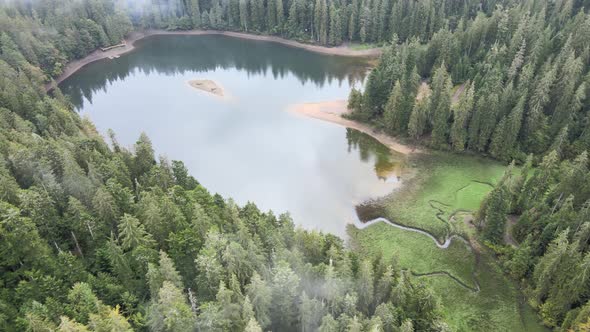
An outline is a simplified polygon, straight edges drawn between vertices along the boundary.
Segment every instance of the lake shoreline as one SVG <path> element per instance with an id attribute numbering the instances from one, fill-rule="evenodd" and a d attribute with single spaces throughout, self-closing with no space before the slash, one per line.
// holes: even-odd
<path id="1" fill-rule="evenodd" d="M 97 49 L 83 58 L 71 61 L 65 67 L 61 75 L 54 79 L 49 83 L 45 84 L 46 93 L 86 65 L 99 60 L 110 58 L 116 58 L 135 49 L 135 42 L 151 36 L 164 35 L 220 35 L 249 40 L 262 41 L 277 43 L 287 46 L 306 50 L 311 52 L 329 55 L 348 57 L 377 58 L 382 54 L 382 48 L 373 48 L 361 50 L 355 50 L 345 45 L 334 47 L 330 47 L 312 44 L 308 44 L 275 36 L 267 35 L 259 35 L 240 32 L 213 30 L 188 30 L 178 31 L 156 30 L 148 30 L 144 31 L 135 31 L 129 34 L 125 40 L 123 46 L 117 47 L 104 51 Z"/>
<path id="2" fill-rule="evenodd" d="M 375 130 L 368 125 L 360 122 L 347 119 L 342 116 L 349 113 L 346 100 L 331 101 L 296 104 L 289 107 L 288 111 L 305 116 L 340 125 L 349 128 L 355 129 L 364 133 L 374 138 L 381 143 L 393 150 L 405 155 L 422 152 L 419 148 L 402 143 L 393 137 Z"/>

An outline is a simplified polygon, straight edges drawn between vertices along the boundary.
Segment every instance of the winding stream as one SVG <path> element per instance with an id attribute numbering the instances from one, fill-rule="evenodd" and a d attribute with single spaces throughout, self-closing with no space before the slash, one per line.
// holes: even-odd
<path id="1" fill-rule="evenodd" d="M 357 218 L 353 223 L 356 228 L 361 229 L 374 225 L 374 224 L 382 222 L 390 226 L 404 230 L 421 234 L 426 236 L 430 238 L 435 243 L 437 247 L 443 249 L 447 249 L 453 240 L 456 239 L 461 241 L 465 243 L 471 249 L 469 242 L 460 235 L 454 234 L 446 238 L 444 242 L 440 242 L 431 234 L 421 229 L 401 225 L 382 217 L 379 217 L 374 219 L 364 222 Z"/>

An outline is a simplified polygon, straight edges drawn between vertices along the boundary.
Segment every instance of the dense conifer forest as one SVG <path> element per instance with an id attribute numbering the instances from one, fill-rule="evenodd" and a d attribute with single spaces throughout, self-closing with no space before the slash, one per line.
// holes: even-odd
<path id="1" fill-rule="evenodd" d="M 545 324 L 563 329 L 583 330 L 588 328 L 590 283 L 587 276 L 590 258 L 587 246 L 590 209 L 590 176 L 587 152 L 590 148 L 590 20 L 587 1 L 521 1 L 497 6 L 490 13 L 481 12 L 469 19 L 447 24 L 426 41 L 419 35 L 393 35 L 393 42 L 369 77 L 364 91 L 352 90 L 348 105 L 353 111 L 350 118 L 370 123 L 392 135 L 417 141 L 434 149 L 483 154 L 506 162 L 515 161 L 519 166 L 510 168 L 500 183 L 484 202 L 477 217 L 482 239 L 498 253 L 507 272 L 522 282 L 530 302 L 537 308 Z M 514 223 L 513 235 L 520 244 L 517 249 L 505 244 L 504 234 L 507 223 Z"/>
<path id="2" fill-rule="evenodd" d="M 354 90 L 348 103 L 354 111 L 353 118 L 374 123 L 391 134 L 423 141 L 435 148 L 483 153 L 501 160 L 525 162 L 528 153 L 540 157 L 555 149 L 559 158 L 573 158 L 590 147 L 589 116 L 590 104 L 587 96 L 590 92 L 590 18 L 587 5 L 580 1 L 560 1 L 553 3 L 530 0 L 506 7 L 499 6 L 487 16 L 481 12 L 470 20 L 462 20 L 454 27 L 448 25 L 438 31 L 426 42 L 417 36 L 393 36 L 393 46 L 389 47 L 377 67 L 370 75 L 364 93 Z"/>
<path id="3" fill-rule="evenodd" d="M 231 199 L 211 194 L 190 174 L 182 162 L 157 158 L 148 136 L 141 135 L 131 150 L 119 145 L 113 132 L 107 144 L 89 120 L 80 118 L 57 88 L 48 96 L 43 85 L 60 75 L 68 61 L 81 58 L 98 48 L 118 44 L 130 31 L 144 29 L 221 29 L 274 35 L 327 45 L 338 45 L 349 42 L 387 45 L 377 67 L 371 72 L 363 91 L 353 90 L 349 100 L 353 119 L 370 123 L 392 135 L 418 141 L 432 148 L 483 154 L 514 164 L 484 202 L 476 218 L 482 240 L 497 253 L 505 272 L 521 282 L 527 297 L 547 326 L 560 330 L 584 331 L 590 328 L 590 175 L 587 151 L 590 147 L 590 26 L 589 1 L 573 0 L 544 1 L 346 0 L 172 0 L 168 1 L 56 0 L 18 1 L 0 0 L 0 331 L 117 331 L 140 330 L 167 331 L 447 331 L 436 294 L 393 262 L 376 257 L 359 257 L 334 236 L 296 228 L 289 215 L 261 211 L 252 203 L 238 207 Z M 506 246 L 503 237 L 508 222 L 519 247 Z"/>

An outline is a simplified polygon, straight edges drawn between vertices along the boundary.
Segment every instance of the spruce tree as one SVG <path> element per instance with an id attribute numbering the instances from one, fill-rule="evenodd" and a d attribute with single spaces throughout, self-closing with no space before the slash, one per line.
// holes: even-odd
<path id="1" fill-rule="evenodd" d="M 242 30 L 246 32 L 250 31 L 249 30 L 249 19 L 250 21 L 248 10 L 248 0 L 239 0 L 239 5 L 240 25 Z"/>
<path id="2" fill-rule="evenodd" d="M 521 128 L 525 99 L 523 96 L 508 116 L 503 118 L 497 126 L 490 145 L 490 153 L 496 158 L 504 160 L 510 160 L 518 149 L 517 145 L 517 139 Z"/>
<path id="3" fill-rule="evenodd" d="M 395 84 L 388 101 L 385 107 L 384 116 L 384 122 L 385 126 L 390 134 L 395 134 L 406 133 L 407 123 L 404 123 L 404 116 L 406 112 L 403 108 L 403 98 L 404 98 L 401 84 L 399 79 Z"/>
<path id="4" fill-rule="evenodd" d="M 457 151 L 462 151 L 465 149 L 467 141 L 467 130 L 469 121 L 473 112 L 475 87 L 473 83 L 471 83 L 462 94 L 458 102 L 453 109 L 453 122 L 450 135 L 450 138 L 453 149 Z"/>
<path id="5" fill-rule="evenodd" d="M 200 28 L 201 26 L 201 12 L 200 7 L 199 0 L 191 0 L 192 7 L 191 10 L 191 14 L 193 26 L 193 28 Z"/>
<path id="6" fill-rule="evenodd" d="M 333 46 L 338 45 L 342 43 L 342 26 L 340 10 L 336 8 L 333 1 L 329 8 L 329 15 L 330 19 L 328 43 Z"/>
<path id="7" fill-rule="evenodd" d="M 480 221 L 483 223 L 482 235 L 484 239 L 496 244 L 502 242 L 504 231 L 509 204 L 507 200 L 507 196 L 504 188 L 500 185 L 493 190 L 486 198 L 481 208 L 480 216 L 484 219 Z"/>
<path id="8" fill-rule="evenodd" d="M 328 35 L 329 23 L 328 8 L 326 0 L 321 0 L 321 15 L 319 29 L 319 42 L 324 45 L 328 44 Z"/>
<path id="9" fill-rule="evenodd" d="M 284 30 L 285 21 L 285 17 L 283 0 L 276 0 L 276 23 L 278 28 L 278 32 L 282 35 Z"/>
<path id="10" fill-rule="evenodd" d="M 355 39 L 357 35 L 358 31 L 359 11 L 359 0 L 352 0 L 351 4 L 350 5 L 350 14 L 348 20 L 348 40 L 351 41 Z"/>
<path id="11" fill-rule="evenodd" d="M 321 30 L 323 11 L 323 0 L 315 0 L 315 3 L 313 7 L 313 19 L 311 29 L 312 38 L 317 42 L 320 42 L 321 36 Z"/>
<path id="12" fill-rule="evenodd" d="M 277 4 L 275 0 L 268 0 L 267 3 L 267 12 L 266 17 L 268 24 L 268 29 L 271 33 L 276 29 L 277 23 L 277 7 L 276 9 Z"/>
<path id="13" fill-rule="evenodd" d="M 451 104 L 452 82 L 447 72 L 444 63 L 436 71 L 433 80 L 432 88 L 433 92 L 430 101 L 430 112 L 432 115 L 433 121 L 432 140 L 431 145 L 438 147 L 447 147 L 450 128 L 449 122 L 451 114 Z"/>
<path id="14" fill-rule="evenodd" d="M 421 138 L 423 134 L 427 132 L 429 128 L 429 121 L 430 104 L 430 100 L 429 95 L 421 99 L 416 101 L 411 114 L 408 126 L 408 134 L 412 139 L 417 139 Z"/>

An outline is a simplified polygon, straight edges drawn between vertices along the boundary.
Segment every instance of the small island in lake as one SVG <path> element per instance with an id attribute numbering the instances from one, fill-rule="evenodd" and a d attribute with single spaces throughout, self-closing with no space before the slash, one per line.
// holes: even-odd
<path id="1" fill-rule="evenodd" d="M 214 94 L 220 97 L 224 97 L 224 92 L 223 90 L 218 84 L 211 80 L 203 79 L 196 79 L 188 81 L 188 84 L 192 87 L 206 92 Z"/>

